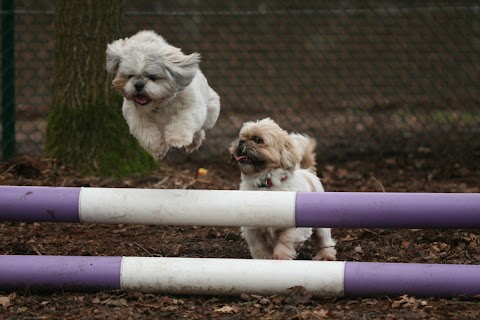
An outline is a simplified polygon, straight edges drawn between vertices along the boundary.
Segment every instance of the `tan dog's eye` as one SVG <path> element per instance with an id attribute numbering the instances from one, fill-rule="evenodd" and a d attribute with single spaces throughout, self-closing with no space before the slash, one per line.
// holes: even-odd
<path id="1" fill-rule="evenodd" d="M 257 144 L 262 144 L 264 142 L 263 139 L 257 136 L 255 136 L 251 139 Z"/>
<path id="2" fill-rule="evenodd" d="M 128 75 L 128 79 L 131 79 L 133 76 L 134 75 Z"/>
<path id="3" fill-rule="evenodd" d="M 147 78 L 152 81 L 154 81 L 158 80 L 158 77 L 153 75 L 148 75 Z"/>

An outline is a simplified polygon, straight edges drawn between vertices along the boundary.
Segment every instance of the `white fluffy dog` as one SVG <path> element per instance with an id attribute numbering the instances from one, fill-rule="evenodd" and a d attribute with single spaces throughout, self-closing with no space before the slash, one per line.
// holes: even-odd
<path id="1" fill-rule="evenodd" d="M 267 118 L 256 122 L 247 122 L 243 124 L 238 139 L 233 142 L 229 150 L 231 155 L 231 161 L 239 166 L 241 173 L 240 190 L 283 191 L 324 192 L 323 186 L 316 174 L 316 166 L 314 150 L 316 144 L 314 140 L 305 135 L 295 134 L 289 134 L 278 126 L 273 120 Z M 317 246 L 317 253 L 313 260 L 336 260 L 335 240 L 331 238 L 331 228 L 300 228 L 242 227 L 241 231 L 249 247 L 253 259 L 278 259 L 285 260 L 294 259 L 297 254 L 296 249 L 313 235 Z"/>
<path id="2" fill-rule="evenodd" d="M 159 35 L 152 31 L 141 31 L 131 37 L 117 40 L 108 45 L 106 52 L 106 68 L 109 73 L 115 74 L 112 86 L 124 96 L 122 111 L 131 132 L 139 142 L 141 146 L 158 159 L 162 159 L 170 148 L 180 148 L 184 147 L 187 152 L 191 152 L 199 148 L 205 138 L 205 130 L 214 127 L 220 112 L 220 100 L 218 95 L 209 85 L 199 68 L 200 56 L 197 52 L 189 55 L 183 54 L 180 49 L 170 45 Z"/>

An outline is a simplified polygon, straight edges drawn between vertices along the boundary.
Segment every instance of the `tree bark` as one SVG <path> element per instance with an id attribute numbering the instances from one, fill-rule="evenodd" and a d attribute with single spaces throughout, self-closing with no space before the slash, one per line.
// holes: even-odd
<path id="1" fill-rule="evenodd" d="M 117 0 L 57 0 L 55 19 L 55 55 L 53 100 L 49 114 L 45 154 L 77 169 L 82 173 L 106 176 L 122 176 L 150 171 L 156 166 L 155 160 L 142 149 L 131 135 L 121 113 L 121 97 L 112 90 L 111 77 L 105 70 L 105 52 L 107 44 L 121 37 L 122 33 L 122 2 Z"/>

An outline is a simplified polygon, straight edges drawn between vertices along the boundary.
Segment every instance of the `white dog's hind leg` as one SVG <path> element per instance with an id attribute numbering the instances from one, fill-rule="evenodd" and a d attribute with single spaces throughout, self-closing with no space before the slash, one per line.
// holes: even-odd
<path id="1" fill-rule="evenodd" d="M 331 228 L 313 228 L 313 235 L 316 243 L 317 249 L 317 253 L 313 260 L 321 261 L 325 260 L 330 261 L 336 261 L 336 251 L 335 247 L 336 241 L 331 237 Z"/>
<path id="2" fill-rule="evenodd" d="M 161 132 L 154 126 L 150 125 L 142 127 L 138 127 L 133 130 L 132 134 L 136 137 L 142 147 L 147 151 L 154 157 L 159 160 L 163 158 L 169 150 L 169 146 L 163 141 Z"/>
<path id="3" fill-rule="evenodd" d="M 142 148 L 144 149 L 157 159 L 160 160 L 165 156 L 169 149 L 163 140 L 163 134 L 158 128 L 155 123 L 153 123 L 147 118 L 138 113 L 134 106 L 131 106 L 128 102 L 124 102 L 122 109 L 122 112 L 128 124 L 130 133 L 136 138 Z"/>
<path id="4" fill-rule="evenodd" d="M 189 145 L 185 147 L 185 150 L 190 153 L 198 149 L 201 145 L 205 138 L 205 132 L 203 129 L 197 132 L 196 132 L 193 138 L 193 142 Z"/>
<path id="5" fill-rule="evenodd" d="M 158 145 L 154 148 L 153 148 L 151 153 L 153 157 L 159 160 L 163 159 L 168 151 L 169 151 L 169 147 L 166 145 L 162 143 L 163 144 Z"/>
<path id="6" fill-rule="evenodd" d="M 219 116 L 220 110 L 220 99 L 217 93 L 211 88 L 209 88 L 209 97 L 207 103 L 207 116 L 203 128 L 208 129 L 209 129 L 213 128 Z"/>

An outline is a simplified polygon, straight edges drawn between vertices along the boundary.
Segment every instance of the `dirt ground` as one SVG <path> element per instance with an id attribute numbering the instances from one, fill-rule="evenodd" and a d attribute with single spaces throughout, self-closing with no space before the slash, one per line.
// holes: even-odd
<path id="1" fill-rule="evenodd" d="M 35 292 L 26 290 L 14 292 L 0 291 L 0 319 L 199 319 L 247 319 L 251 318 L 280 319 L 478 319 L 480 315 L 480 300 L 457 298 L 447 299 L 405 296 L 397 297 L 338 299 L 313 298 L 308 292 L 294 290 L 288 295 L 260 296 L 244 294 L 230 297 L 214 296 L 177 296 L 165 294 L 145 294 L 137 292 L 112 291 L 87 293 L 77 292 Z M 247 247 L 241 238 L 237 228 L 188 226 L 92 225 L 40 223 L 7 223 L 0 223 L 0 254 L 19 255 L 64 255 L 197 257 L 250 259 Z M 477 168 L 478 158 L 465 162 L 439 161 L 426 149 L 412 154 L 387 156 L 368 159 L 359 157 L 348 161 L 319 161 L 319 174 L 327 191 L 413 192 L 479 192 L 480 173 Z M 174 188 L 205 189 L 237 189 L 240 174 L 222 159 L 206 162 L 191 157 L 179 161 L 168 161 L 162 169 L 148 176 L 125 179 L 102 179 L 95 177 L 83 177 L 49 159 L 22 157 L 7 163 L 0 163 L 0 185 L 90 186 L 97 187 Z M 480 264 L 480 230 L 439 230 L 333 229 L 333 235 L 338 241 L 338 260 L 361 261 Z M 313 252 L 312 243 L 307 243 L 297 259 L 311 259 Z M 196 173 L 201 166 L 209 171 L 207 175 L 197 178 Z"/>

